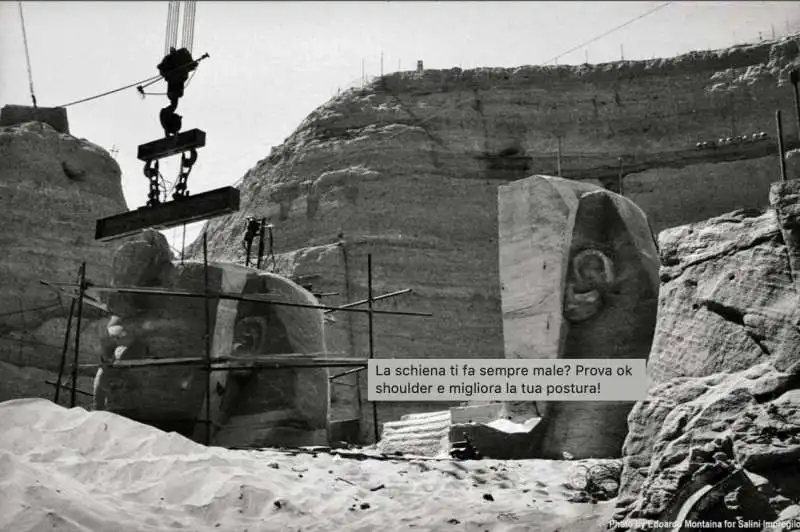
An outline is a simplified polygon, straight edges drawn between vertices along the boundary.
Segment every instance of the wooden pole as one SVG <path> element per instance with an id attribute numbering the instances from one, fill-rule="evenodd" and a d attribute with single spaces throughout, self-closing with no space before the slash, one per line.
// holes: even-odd
<path id="1" fill-rule="evenodd" d="M 290 307 L 362 313 L 369 313 L 370 309 L 348 308 L 338 306 L 305 304 L 254 296 L 242 296 L 230 293 L 219 292 L 199 293 L 182 290 L 167 290 L 144 287 L 112 287 L 92 285 L 92 289 L 98 292 L 107 292 L 150 295 L 195 298 L 206 298 L 250 302 Z M 434 314 L 427 312 L 399 311 L 374 309 L 374 314 L 430 317 Z"/>
<path id="2" fill-rule="evenodd" d="M 77 299 L 71 299 L 70 307 L 66 327 L 64 342 L 61 356 L 54 400 L 54 403 L 58 404 L 60 395 L 60 391 L 62 387 L 63 376 L 65 368 L 67 354 L 69 346 L 69 341 L 72 324 L 72 320 L 74 315 Z"/>
<path id="3" fill-rule="evenodd" d="M 252 245 L 252 240 L 250 231 L 251 227 L 251 219 L 247 218 L 245 230 L 245 235 L 246 253 L 244 267 L 249 267 L 251 255 Z"/>
<path id="4" fill-rule="evenodd" d="M 71 389 L 71 387 L 64 384 L 59 383 L 55 381 L 45 380 L 45 384 L 54 385 L 58 388 Z M 79 394 L 90 397 L 94 397 L 94 393 L 89 392 L 79 389 L 75 390 Z"/>
<path id="5" fill-rule="evenodd" d="M 800 81 L 800 71 L 795 69 L 790 72 L 790 81 L 793 86 L 793 90 L 795 107 L 796 120 L 798 139 L 800 139 L 800 89 L 798 88 L 798 84 Z M 800 43 L 797 44 L 800 46 Z"/>
<path id="6" fill-rule="evenodd" d="M 264 250 L 264 235 L 266 223 L 266 218 L 262 218 L 260 222 L 259 235 L 259 242 L 257 259 L 256 266 L 257 270 L 261 268 L 262 261 Z"/>
<path id="7" fill-rule="evenodd" d="M 184 222 L 183 226 L 182 239 L 182 243 L 180 259 L 180 264 L 183 265 L 184 263 L 185 254 L 186 238 L 186 225 Z"/>
<path id="8" fill-rule="evenodd" d="M 335 375 L 328 377 L 331 382 L 338 378 L 352 374 L 360 372 L 365 370 L 367 368 L 362 366 L 363 367 L 357 367 Z"/>
<path id="9" fill-rule="evenodd" d="M 73 408 L 76 406 L 76 394 L 79 363 L 80 343 L 82 317 L 83 299 L 86 288 L 86 276 L 85 278 L 86 263 L 82 262 L 80 269 L 79 292 L 77 302 L 77 317 L 75 343 L 75 349 L 72 372 L 72 384 L 70 400 L 70 407 Z"/>
<path id="10" fill-rule="evenodd" d="M 205 355 L 207 371 L 206 372 L 206 400 L 205 404 L 206 438 L 206 445 L 209 445 L 211 440 L 211 418 L 210 413 L 211 391 L 211 346 L 210 299 L 208 296 L 209 290 L 208 260 L 207 249 L 207 232 L 203 231 L 203 252 L 204 274 L 205 306 Z"/>
<path id="11" fill-rule="evenodd" d="M 25 318 L 24 307 L 21 298 L 17 295 L 18 306 L 22 329 L 27 334 L 27 326 Z M 20 363 L 22 363 L 23 351 L 24 346 L 22 341 L 23 337 L 22 334 L 19 339 L 19 350 L 18 354 Z"/>
<path id="12" fill-rule="evenodd" d="M 270 256 L 272 260 L 272 267 L 271 272 L 275 273 L 277 269 L 277 266 L 274 251 L 274 241 L 273 226 L 270 222 L 266 227 L 268 231 L 268 247 Z"/>
<path id="13" fill-rule="evenodd" d="M 367 365 L 369 359 L 339 356 L 331 357 L 326 353 L 313 353 L 309 354 L 283 355 L 252 355 L 232 357 L 225 356 L 212 359 L 212 371 L 223 371 L 234 365 L 238 366 L 265 369 L 275 369 L 303 367 L 311 368 L 328 367 L 359 367 Z M 111 362 L 106 366 L 118 369 L 126 369 L 158 366 L 162 367 L 189 366 L 202 367 L 207 365 L 207 361 L 204 357 L 194 357 L 124 360 Z M 84 368 L 93 368 L 100 367 L 100 364 L 80 364 Z"/>
<path id="14" fill-rule="evenodd" d="M 374 341 L 373 318 L 373 300 L 372 271 L 372 256 L 370 252 L 368 255 L 368 301 L 369 319 L 368 323 L 369 335 L 369 358 L 370 360 L 374 358 Z M 380 435 L 378 424 L 377 402 L 373 401 L 372 404 L 373 424 L 375 443 L 378 444 Z"/>
<path id="15" fill-rule="evenodd" d="M 786 181 L 786 165 L 784 156 L 783 135 L 782 126 L 781 111 L 777 109 L 776 114 L 777 142 L 778 142 L 778 153 L 780 161 L 781 181 Z"/>
<path id="16" fill-rule="evenodd" d="M 374 297 L 372 299 L 373 302 L 389 298 L 408 293 L 412 292 L 412 289 L 405 289 L 389 293 Z M 337 310 L 344 310 L 363 304 L 368 303 L 369 299 L 365 299 L 343 305 L 337 309 L 331 310 L 327 310 L 323 313 L 331 313 Z"/>
<path id="17" fill-rule="evenodd" d="M 557 152 L 557 173 L 560 178 L 562 175 L 561 159 L 562 141 L 560 134 L 558 137 Z"/>

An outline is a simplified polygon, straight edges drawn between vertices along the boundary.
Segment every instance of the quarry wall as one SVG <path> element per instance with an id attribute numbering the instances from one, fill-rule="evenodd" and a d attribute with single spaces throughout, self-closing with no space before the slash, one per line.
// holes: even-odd
<path id="1" fill-rule="evenodd" d="M 8 113 L 5 107 L 4 117 L 9 125 L 0 128 L 0 287 L 0 366 L 0 400 L 22 397 L 53 397 L 54 387 L 44 381 L 55 381 L 59 366 L 70 301 L 42 285 L 40 281 L 76 283 L 78 268 L 86 260 L 89 279 L 101 285 L 110 279 L 114 243 L 105 244 L 94 241 L 95 220 L 127 209 L 122 191 L 119 165 L 105 150 L 87 141 L 56 130 L 48 124 L 39 122 L 12 123 L 18 116 Z M 103 327 L 101 313 L 85 304 L 81 340 L 81 362 L 97 363 L 100 348 L 98 340 Z M 84 391 L 91 391 L 92 370 L 82 371 L 78 387 Z M 90 404 L 90 397 L 79 394 L 79 404 Z M 68 399 L 69 392 L 60 394 Z"/>
<path id="2" fill-rule="evenodd" d="M 622 167 L 624 191 L 646 212 L 655 231 L 737 209 L 766 207 L 769 183 L 777 179 L 774 139 L 720 150 L 696 150 L 695 143 L 724 137 L 774 131 L 774 110 L 794 116 L 787 73 L 798 63 L 798 41 L 786 40 L 657 60 L 576 66 L 441 70 L 387 75 L 366 87 L 345 92 L 313 111 L 285 142 L 247 172 L 241 182 L 242 211 L 208 223 L 210 252 L 215 260 L 243 260 L 242 240 L 246 216 L 267 217 L 275 227 L 275 262 L 280 272 L 313 285 L 314 291 L 340 293 L 325 300 L 331 305 L 366 297 L 366 254 L 373 253 L 375 293 L 410 287 L 413 294 L 380 303 L 380 308 L 411 308 L 434 313 L 433 318 L 376 317 L 376 357 L 498 358 L 503 356 L 497 240 L 497 185 L 533 174 L 556 175 L 559 138 L 561 176 L 600 182 L 616 179 Z M 366 318 L 329 314 L 329 349 L 362 356 L 367 352 Z M 380 421 L 414 410 L 440 408 L 444 405 L 403 404 L 381 404 Z M 783 125 L 789 146 L 797 143 L 797 127 L 787 122 Z"/>

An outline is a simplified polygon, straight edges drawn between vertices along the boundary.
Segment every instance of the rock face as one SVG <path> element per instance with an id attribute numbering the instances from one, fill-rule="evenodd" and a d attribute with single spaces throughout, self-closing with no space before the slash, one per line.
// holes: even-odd
<path id="1" fill-rule="evenodd" d="M 777 513 L 800 497 L 796 482 L 800 452 L 800 346 L 797 280 L 794 274 L 798 247 L 798 181 L 773 184 L 770 195 L 771 209 L 764 213 L 739 211 L 703 222 L 662 232 L 660 238 L 662 261 L 659 318 L 649 364 L 652 386 L 647 400 L 636 405 L 629 418 L 630 431 L 623 450 L 624 466 L 620 496 L 621 516 L 656 518 L 668 507 L 693 474 L 692 449 L 726 438 L 732 442 L 727 457 L 749 472 L 763 476 L 773 509 Z"/>
<path id="2" fill-rule="evenodd" d="M 533 176 L 499 188 L 499 259 L 502 294 L 503 325 L 507 358 L 550 358 L 585 359 L 648 358 L 656 320 L 659 262 L 655 241 L 644 213 L 630 200 L 594 185 L 545 176 Z M 627 415 L 634 403 L 592 402 L 544 402 L 537 409 L 543 416 L 541 444 L 533 456 L 560 458 L 565 450 L 577 458 L 618 458 L 627 430 Z"/>
<path id="3" fill-rule="evenodd" d="M 6 105 L 0 111 L 0 127 L 10 126 L 32 122 L 46 123 L 59 133 L 70 134 L 66 109 L 62 107 L 52 108 L 33 107 L 16 105 Z"/>
<path id="4" fill-rule="evenodd" d="M 674 378 L 707 376 L 715 373 L 741 371 L 768 360 L 781 372 L 797 359 L 800 336 L 798 332 L 798 301 L 789 260 L 794 247 L 787 245 L 774 208 L 764 213 L 739 211 L 698 224 L 679 227 L 662 233 L 659 239 L 663 266 L 661 272 L 662 284 L 659 300 L 659 317 L 648 368 L 653 384 L 660 384 Z"/>
<path id="5" fill-rule="evenodd" d="M 598 65 L 410 72 L 387 75 L 366 88 L 345 92 L 311 113 L 288 139 L 243 176 L 241 212 L 208 223 L 211 254 L 218 260 L 243 262 L 242 238 L 247 216 L 267 217 L 274 226 L 276 263 L 284 275 L 312 283 L 314 290 L 341 294 L 325 300 L 333 304 L 362 299 L 366 294 L 366 254 L 373 253 L 376 294 L 411 287 L 413 294 L 380 303 L 381 308 L 401 307 L 433 312 L 434 318 L 380 317 L 375 319 L 376 357 L 500 358 L 504 356 L 497 256 L 497 185 L 532 175 L 556 173 L 558 137 L 561 141 L 561 176 L 613 184 L 622 172 L 624 194 L 642 207 L 656 230 L 705 219 L 740 207 L 761 207 L 775 168 L 774 140 L 697 150 L 698 141 L 771 130 L 774 109 L 792 112 L 786 79 L 798 56 L 796 42 L 788 40 L 659 60 Z M 360 355 L 367 353 L 366 318 L 338 313 L 329 328 L 331 350 Z M 379 421 L 397 419 L 403 414 L 447 405 L 380 404 Z M 371 434 L 371 415 L 364 415 L 363 434 Z M 796 142 L 796 133 L 787 126 L 788 144 Z"/>
<path id="6" fill-rule="evenodd" d="M 124 415 L 133 419 L 204 441 L 206 429 L 194 420 L 205 419 L 205 401 L 211 401 L 209 407 L 215 427 L 212 439 L 217 445 L 247 447 L 324 444 L 328 418 L 328 374 L 326 369 L 318 368 L 256 370 L 247 367 L 247 362 L 261 355 L 326 354 L 322 315 L 317 309 L 223 299 L 209 303 L 210 353 L 212 359 L 227 358 L 238 370 L 211 372 L 211 397 L 207 397 L 205 373 L 197 366 L 154 366 L 129 369 L 108 366 L 99 370 L 95 383 L 95 407 Z M 206 352 L 205 333 L 205 300 L 198 298 L 141 294 L 115 293 L 107 303 L 112 315 L 104 342 L 103 361 L 204 357 Z M 173 265 L 167 241 L 159 232 L 147 231 L 138 238 L 124 244 L 115 257 L 114 285 L 145 287 L 202 292 L 204 288 L 204 264 L 193 262 Z M 317 300 L 301 287 L 279 276 L 229 264 L 211 263 L 208 270 L 209 291 L 260 297 L 265 300 L 315 306 Z"/>
<path id="7" fill-rule="evenodd" d="M 26 123 L 0 128 L 0 280 L 0 360 L 21 367 L 40 368 L 54 382 L 61 357 L 69 300 L 62 301 L 50 290 L 40 284 L 40 279 L 55 282 L 76 282 L 80 261 L 87 261 L 87 273 L 92 281 L 102 284 L 110 278 L 113 247 L 94 241 L 95 219 L 127 210 L 122 192 L 119 166 L 105 150 L 87 141 L 57 132 L 46 123 Z M 98 321 L 103 315 L 90 308 L 84 308 L 81 362 L 96 362 L 99 349 L 92 345 L 102 327 Z M 6 379 L 7 372 L 0 372 L 0 388 L 15 388 L 15 396 L 43 396 L 41 385 L 22 388 Z M 49 390 L 45 397 L 52 399 L 54 387 L 46 385 Z"/>

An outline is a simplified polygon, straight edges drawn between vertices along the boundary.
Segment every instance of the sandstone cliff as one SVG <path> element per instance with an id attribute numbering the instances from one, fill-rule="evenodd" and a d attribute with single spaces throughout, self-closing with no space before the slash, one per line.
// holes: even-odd
<path id="1" fill-rule="evenodd" d="M 411 287 L 414 294 L 379 304 L 384 308 L 407 307 L 436 314 L 432 319 L 379 317 L 375 320 L 377 357 L 503 357 L 497 249 L 497 185 L 534 174 L 556 175 L 558 138 L 562 138 L 561 174 L 569 178 L 613 181 L 623 168 L 623 193 L 642 207 L 656 230 L 700 220 L 738 208 L 764 207 L 767 188 L 775 176 L 774 139 L 715 150 L 696 150 L 696 142 L 774 129 L 774 109 L 792 117 L 792 99 L 786 79 L 799 54 L 796 41 L 785 40 L 719 51 L 693 53 L 670 59 L 597 65 L 463 70 L 457 69 L 387 75 L 367 87 L 346 92 L 314 110 L 285 142 L 247 172 L 241 183 L 242 211 L 207 224 L 212 258 L 242 262 L 242 238 L 246 216 L 265 216 L 275 225 L 276 262 L 283 273 L 311 283 L 315 291 L 340 293 L 325 302 L 339 304 L 366 296 L 366 253 L 374 253 L 376 293 Z M 363 356 L 367 351 L 366 319 L 339 313 L 331 325 L 330 348 Z M 418 405 L 382 405 L 381 419 L 395 419 Z M 787 135 L 796 143 L 796 126 L 785 124 Z"/>
<path id="2" fill-rule="evenodd" d="M 122 193 L 119 167 L 105 150 L 85 140 L 61 133 L 42 123 L 27 123 L 0 128 L 0 280 L 0 361 L 22 367 L 32 367 L 47 370 L 52 379 L 58 367 L 70 300 L 61 301 L 53 292 L 40 284 L 40 280 L 75 283 L 80 262 L 87 261 L 87 275 L 95 282 L 103 283 L 109 279 L 114 244 L 99 244 L 94 239 L 95 220 L 127 209 Z M 23 386 L 23 380 L 15 371 L 0 371 L 0 400 L 28 395 L 52 397 L 54 388 L 39 381 L 44 379 L 30 379 L 30 386 Z M 90 339 L 98 337 L 101 327 L 97 320 L 100 314 L 85 305 L 83 354 L 87 360 L 92 360 L 99 349 Z M 89 378 L 81 383 L 81 388 L 92 391 Z"/>

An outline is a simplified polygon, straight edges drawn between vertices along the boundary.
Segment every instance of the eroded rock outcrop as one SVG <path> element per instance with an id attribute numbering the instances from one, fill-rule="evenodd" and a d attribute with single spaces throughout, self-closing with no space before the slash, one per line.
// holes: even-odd
<path id="1" fill-rule="evenodd" d="M 317 367 L 253 370 L 247 363 L 261 355 L 326 356 L 322 314 L 316 309 L 264 303 L 270 301 L 304 305 L 318 304 L 312 294 L 283 277 L 231 264 L 210 263 L 208 270 L 209 291 L 256 298 L 262 301 L 212 300 L 209 306 L 210 354 L 213 359 L 238 369 L 231 371 L 212 371 L 210 398 L 206 393 L 206 374 L 198 364 L 131 368 L 101 367 L 95 381 L 95 408 L 109 411 L 205 442 L 205 428 L 194 420 L 205 419 L 205 404 L 207 400 L 214 425 L 212 441 L 218 445 L 244 447 L 326 444 L 329 398 L 327 369 Z M 113 294 L 107 302 L 112 315 L 103 344 L 103 361 L 144 359 L 203 358 L 206 352 L 206 303 L 204 299 L 122 292 Z M 166 239 L 156 231 L 148 231 L 121 246 L 114 260 L 114 285 L 122 287 L 145 287 L 202 293 L 205 289 L 203 262 L 173 263 Z"/>
<path id="2" fill-rule="evenodd" d="M 774 184 L 769 198 L 773 207 L 764 213 L 739 211 L 700 223 L 662 232 L 660 238 L 662 261 L 659 318 L 649 364 L 652 386 L 646 401 L 637 404 L 629 418 L 630 431 L 623 450 L 624 466 L 619 504 L 622 509 L 618 517 L 659 518 L 694 474 L 692 450 L 725 438 L 732 442 L 728 456 L 750 473 L 764 477 L 763 487 L 776 514 L 800 498 L 796 482 L 800 450 L 800 347 L 797 280 L 793 276 L 793 265 L 797 251 L 798 181 Z"/>
<path id="3" fill-rule="evenodd" d="M 775 108 L 791 114 L 786 76 L 798 56 L 796 41 L 786 40 L 661 60 L 594 65 L 410 72 L 387 75 L 365 88 L 346 91 L 311 113 L 290 137 L 242 178 L 242 211 L 208 223 L 211 255 L 217 260 L 243 261 L 241 241 L 247 216 L 267 217 L 274 225 L 276 261 L 282 274 L 311 283 L 315 291 L 340 293 L 325 302 L 342 303 L 366 297 L 366 253 L 373 253 L 376 294 L 411 286 L 415 293 L 379 304 L 434 312 L 431 319 L 404 317 L 375 319 L 377 357 L 499 358 L 503 356 L 497 254 L 496 185 L 537 174 L 555 174 L 558 137 L 562 142 L 561 168 L 563 177 L 611 182 L 624 173 L 624 194 L 643 208 L 655 230 L 704 219 L 741 207 L 764 207 L 766 191 L 774 176 L 773 143 L 732 146 L 719 150 L 696 150 L 697 141 L 772 130 Z M 366 321 L 361 316 L 335 315 L 329 328 L 331 349 L 361 356 L 367 351 Z M 402 413 L 440 409 L 443 405 L 380 405 L 379 420 L 398 419 Z M 728 71 L 766 65 L 747 77 L 755 83 L 734 83 Z M 364 436 L 371 434 L 371 416 L 364 416 Z M 697 179 L 696 164 L 703 164 L 705 179 Z M 795 142 L 796 134 L 787 127 L 788 143 Z"/>
<path id="4" fill-rule="evenodd" d="M 29 122 L 0 128 L 0 285 L 0 361 L 13 364 L 19 368 L 37 368 L 25 382 L 32 383 L 46 374 L 45 380 L 55 380 L 61 355 L 69 301 L 65 299 L 62 304 L 52 291 L 40 284 L 40 279 L 55 282 L 76 282 L 80 261 L 87 261 L 87 273 L 93 281 L 102 284 L 110 278 L 113 246 L 94 241 L 95 219 L 126 210 L 121 186 L 119 166 L 105 150 L 85 140 L 58 132 L 46 124 Z M 91 344 L 99 337 L 101 313 L 85 306 L 81 362 L 97 362 L 99 350 Z M 43 383 L 22 387 L 11 375 L 28 370 L 18 369 L 13 372 L 0 371 L 0 386 L 16 397 L 31 396 L 53 398 L 54 387 Z M 83 405 L 89 396 L 79 395 Z M 88 391 L 84 379 L 81 389 Z"/>

